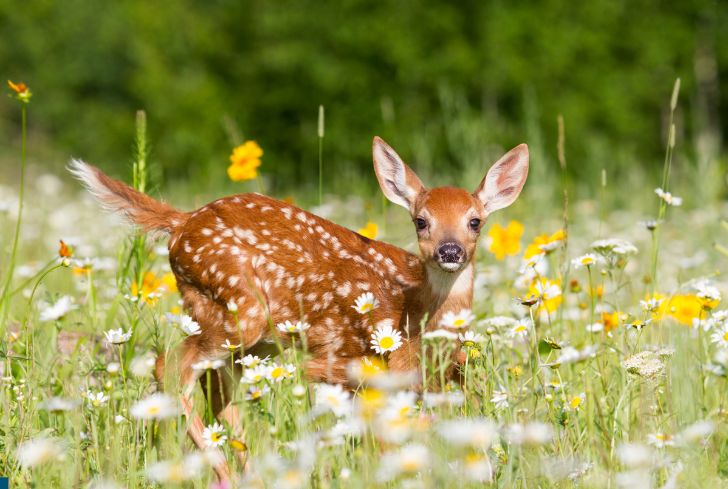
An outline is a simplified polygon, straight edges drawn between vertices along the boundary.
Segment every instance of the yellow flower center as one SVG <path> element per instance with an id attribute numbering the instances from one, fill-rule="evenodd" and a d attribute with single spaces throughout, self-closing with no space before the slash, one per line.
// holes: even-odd
<path id="1" fill-rule="evenodd" d="M 515 327 L 514 331 L 518 333 L 524 332 L 527 329 L 525 325 L 519 325 Z"/>
<path id="2" fill-rule="evenodd" d="M 723 336 L 723 340 L 726 341 L 728 341 L 728 331 L 726 331 Z"/>
<path id="3" fill-rule="evenodd" d="M 394 339 L 391 337 L 385 337 L 380 340 L 380 347 L 385 350 L 391 348 L 394 344 Z"/>
<path id="4" fill-rule="evenodd" d="M 284 369 L 280 367 L 275 367 L 271 372 L 271 377 L 275 379 L 276 379 L 284 375 Z"/>
<path id="5" fill-rule="evenodd" d="M 369 312 L 373 309 L 373 305 L 370 303 L 366 303 L 361 306 L 361 311 L 364 313 Z"/>
<path id="6" fill-rule="evenodd" d="M 453 321 L 453 326 L 458 327 L 464 326 L 465 320 L 461 318 L 458 318 Z"/>
<path id="7" fill-rule="evenodd" d="M 211 441 L 217 443 L 215 442 L 219 442 L 221 438 L 221 434 L 217 432 L 213 432 L 210 437 Z"/>
<path id="8" fill-rule="evenodd" d="M 160 411 L 160 410 L 159 406 L 151 406 L 147 409 L 147 413 L 151 415 L 155 415 L 159 413 Z"/>
<path id="9" fill-rule="evenodd" d="M 579 407 L 582 402 L 582 401 L 581 397 L 575 397 L 571 400 L 570 404 L 571 408 L 576 409 Z"/>

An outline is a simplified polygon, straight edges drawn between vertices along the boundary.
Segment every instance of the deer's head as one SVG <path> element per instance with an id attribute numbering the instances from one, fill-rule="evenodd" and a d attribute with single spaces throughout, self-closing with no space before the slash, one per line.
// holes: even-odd
<path id="1" fill-rule="evenodd" d="M 392 148 L 379 137 L 375 137 L 373 144 L 373 158 L 375 171 L 382 190 L 390 201 L 405 208 L 410 212 L 417 234 L 420 252 L 428 267 L 449 272 L 457 272 L 465 268 L 473 258 L 480 232 L 487 218 L 492 212 L 507 207 L 517 199 L 527 178 L 529 157 L 527 145 L 522 144 L 511 150 L 494 163 L 473 193 L 459 188 L 447 187 L 425 188 L 421 181 Z"/>

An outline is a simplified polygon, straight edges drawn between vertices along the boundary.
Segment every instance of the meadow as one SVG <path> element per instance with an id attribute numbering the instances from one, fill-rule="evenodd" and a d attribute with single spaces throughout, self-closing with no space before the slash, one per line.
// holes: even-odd
<path id="1" fill-rule="evenodd" d="M 387 371 L 386 356 L 375 354 L 351 366 L 351 389 L 307 382 L 302 366 L 307 356 L 304 341 L 269 359 L 246 356 L 232 345 L 229 362 L 200 365 L 201 375 L 228 367 L 239 357 L 244 374 L 233 395 L 242 415 L 242 437 L 212 419 L 201 389 L 195 394 L 198 411 L 205 414 L 207 442 L 221 451 L 238 474 L 234 487 L 496 487 L 675 488 L 727 486 L 728 464 L 726 375 L 728 371 L 728 310 L 723 308 L 725 249 L 718 244 L 728 233 L 725 204 L 688 168 L 672 168 L 676 128 L 668 124 L 664 173 L 656 178 L 636 171 L 629 182 L 611 181 L 609 166 L 592 186 L 577 188 L 562 174 L 569 160 L 562 147 L 532 151 L 532 173 L 518 204 L 492 217 L 484 228 L 478 255 L 474 307 L 457 320 L 425 335 L 426 354 L 416 381 L 443 380 L 450 352 L 459 345 L 467 355 L 460 382 L 442 382 L 442 389 L 416 392 L 407 377 Z M 10 476 L 10 487 L 137 488 L 164 486 L 220 488 L 210 467 L 216 454 L 195 450 L 187 435 L 174 391 L 161 395 L 152 373 L 156 354 L 169 351 L 199 327 L 181 309 L 164 242 L 143 236 L 102 209 L 68 174 L 45 172 L 41 166 L 27 166 L 24 125 L 22 150 L 17 159 L 24 181 L 0 187 L 0 243 L 3 254 L 0 342 L 0 475 Z M 416 251 L 415 233 L 404 210 L 385 205 L 381 195 L 347 196 L 324 187 L 319 194 L 279 195 L 315 213 L 365 234 Z M 233 153 L 225 189 L 266 192 L 266 157 L 252 141 Z M 122 178 L 145 191 L 151 172 L 144 116 L 138 116 L 132 171 Z M 196 193 L 190 184 L 166 189 L 166 200 L 186 210 L 219 196 Z M 461 180 L 473 187 L 492 160 L 469 165 Z M 30 95 L 16 84 L 12 92 L 24 122 Z M 336 163 L 320 155 L 323 171 L 336 172 Z M 669 104 L 673 113 L 678 105 L 677 84 Z M 429 184 L 437 181 L 436 169 L 430 169 Z M 310 172 L 317 173 L 320 162 L 312 161 Z M 546 150 L 556 156 L 539 158 Z"/>

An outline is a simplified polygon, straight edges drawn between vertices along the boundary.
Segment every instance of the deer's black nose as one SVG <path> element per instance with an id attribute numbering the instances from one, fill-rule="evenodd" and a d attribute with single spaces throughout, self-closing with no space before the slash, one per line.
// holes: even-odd
<path id="1" fill-rule="evenodd" d="M 448 242 L 440 245 L 437 251 L 441 262 L 450 263 L 458 263 L 462 260 L 464 252 L 463 248 L 459 244 L 452 242 Z"/>

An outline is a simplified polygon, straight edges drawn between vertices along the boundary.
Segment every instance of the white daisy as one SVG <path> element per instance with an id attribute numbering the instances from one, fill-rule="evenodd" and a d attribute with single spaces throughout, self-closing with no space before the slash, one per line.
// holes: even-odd
<path id="1" fill-rule="evenodd" d="M 711 342 L 724 349 L 728 349 L 728 325 L 724 325 L 715 329 L 715 330 L 711 335 Z"/>
<path id="2" fill-rule="evenodd" d="M 117 329 L 113 329 L 104 332 L 106 338 L 109 343 L 114 344 L 121 344 L 125 343 L 129 341 L 132 335 L 132 331 L 130 330 L 124 332 L 122 328 Z"/>
<path id="3" fill-rule="evenodd" d="M 682 197 L 673 196 L 670 192 L 667 192 L 660 188 L 656 188 L 655 191 L 659 198 L 666 202 L 668 205 L 675 206 L 680 206 L 682 203 Z"/>
<path id="4" fill-rule="evenodd" d="M 599 256 L 592 253 L 588 253 L 583 255 L 572 260 L 571 262 L 575 269 L 578 269 L 582 267 L 590 267 L 598 264 L 602 262 L 602 258 Z"/>
<path id="5" fill-rule="evenodd" d="M 475 320 L 475 317 L 469 309 L 462 309 L 460 312 L 456 313 L 449 311 L 444 314 L 439 323 L 441 327 L 457 328 L 458 329 L 468 327 L 471 322 Z"/>
<path id="6" fill-rule="evenodd" d="M 269 381 L 275 382 L 279 382 L 286 379 L 291 378 L 295 372 L 296 368 L 293 364 L 282 364 L 284 365 L 273 364 L 267 368 L 267 377 Z"/>
<path id="7" fill-rule="evenodd" d="M 241 344 L 234 344 L 229 341 L 227 338 L 223 344 L 221 344 L 221 347 L 231 352 L 235 352 L 237 350 L 241 347 Z"/>
<path id="8" fill-rule="evenodd" d="M 179 325 L 183 332 L 189 336 L 201 334 L 201 330 L 199 324 L 195 321 L 188 315 L 184 314 L 179 317 Z"/>
<path id="9" fill-rule="evenodd" d="M 578 395 L 571 398 L 568 402 L 568 404 L 567 409 L 577 411 L 579 410 L 585 401 L 585 393 L 582 393 Z"/>
<path id="10" fill-rule="evenodd" d="M 396 451 L 384 453 L 381 458 L 381 464 L 377 476 L 380 481 L 387 481 L 395 478 L 402 474 L 414 475 L 427 468 L 430 462 L 430 454 L 428 449 L 425 445 L 417 444 L 410 444 L 404 446 Z"/>
<path id="11" fill-rule="evenodd" d="M 339 384 L 334 385 L 326 384 L 315 384 L 314 387 L 315 396 L 314 407 L 324 411 L 332 411 L 336 417 L 340 417 L 345 416 L 351 413 L 351 404 L 350 393 L 342 388 Z"/>
<path id="12" fill-rule="evenodd" d="M 86 392 L 85 396 L 93 408 L 94 407 L 99 407 L 106 403 L 110 399 L 105 393 L 101 392 L 94 392 L 90 390 Z"/>
<path id="13" fill-rule="evenodd" d="M 59 412 L 70 411 L 77 408 L 80 403 L 80 401 L 62 398 L 60 397 L 52 397 L 44 401 L 39 404 L 40 408 L 50 412 Z"/>
<path id="14" fill-rule="evenodd" d="M 218 447 L 222 446 L 227 440 L 227 436 L 224 429 L 222 425 L 218 423 L 216 423 L 207 426 L 204 430 L 202 436 L 205 443 L 207 447 L 211 448 Z"/>
<path id="15" fill-rule="evenodd" d="M 476 449 L 488 450 L 498 437 L 497 425 L 492 420 L 485 418 L 460 418 L 462 419 L 443 421 L 438 425 L 437 430 L 440 436 L 453 445 L 470 447 Z"/>
<path id="16" fill-rule="evenodd" d="M 238 307 L 237 303 L 233 300 L 230 300 L 226 305 L 228 311 L 234 313 L 238 311 Z"/>
<path id="17" fill-rule="evenodd" d="M 637 254 L 638 250 L 631 242 L 618 238 L 609 238 L 596 241 L 591 244 L 591 248 L 603 255 L 610 255 L 627 256 Z"/>
<path id="18" fill-rule="evenodd" d="M 197 371 L 204 370 L 211 370 L 209 369 L 215 370 L 224 366 L 225 365 L 225 361 L 221 359 L 208 359 L 192 364 L 192 369 Z"/>
<path id="19" fill-rule="evenodd" d="M 657 448 L 663 448 L 667 446 L 674 446 L 674 441 L 672 436 L 663 432 L 658 432 L 656 433 L 648 434 L 647 438 L 648 444 L 649 444 Z"/>
<path id="20" fill-rule="evenodd" d="M 357 298 L 353 307 L 356 311 L 362 314 L 366 314 L 374 310 L 379 306 L 379 302 L 371 292 L 366 292 Z"/>
<path id="21" fill-rule="evenodd" d="M 458 335 L 450 331 L 443 329 L 438 329 L 426 332 L 422 336 L 423 341 L 435 341 L 443 339 L 449 341 L 453 341 L 458 339 Z"/>
<path id="22" fill-rule="evenodd" d="M 28 468 L 34 467 L 47 462 L 57 460 L 61 455 L 63 450 L 59 442 L 55 439 L 41 436 L 22 443 L 18 446 L 16 458 L 21 467 Z"/>
<path id="23" fill-rule="evenodd" d="M 371 344 L 371 348 L 375 350 L 376 353 L 381 354 L 397 350 L 402 344 L 402 336 L 400 332 L 394 329 L 389 325 L 382 326 L 379 326 L 372 335 Z"/>
<path id="24" fill-rule="evenodd" d="M 510 330 L 509 335 L 514 338 L 524 338 L 528 336 L 532 327 L 532 321 L 528 318 L 522 318 L 516 322 Z"/>
<path id="25" fill-rule="evenodd" d="M 293 322 L 288 320 L 283 323 L 277 323 L 277 329 L 282 332 L 289 334 L 299 334 L 309 329 L 311 325 L 303 321 L 299 321 Z"/>
<path id="26" fill-rule="evenodd" d="M 250 385 L 247 389 L 245 395 L 245 399 L 249 401 L 256 401 L 262 398 L 262 396 L 270 391 L 270 387 L 266 385 L 259 386 L 257 385 Z"/>
<path id="27" fill-rule="evenodd" d="M 40 312 L 39 320 L 44 322 L 57 320 L 62 318 L 69 312 L 77 308 L 77 306 L 73 304 L 73 299 L 69 296 L 62 296 L 53 304 L 46 304 Z"/>
<path id="28" fill-rule="evenodd" d="M 660 307 L 664 300 L 659 298 L 652 298 L 647 300 L 640 300 L 640 304 L 641 308 L 644 312 L 650 312 L 650 313 L 658 311 Z"/>
<path id="29" fill-rule="evenodd" d="M 130 409 L 129 413 L 135 418 L 144 420 L 153 419 L 159 420 L 175 416 L 179 413 L 178 405 L 174 399 L 168 395 L 163 393 L 154 393 L 146 398 L 136 402 Z"/>
<path id="30" fill-rule="evenodd" d="M 268 357 L 262 359 L 256 355 L 248 354 L 243 357 L 239 359 L 235 360 L 235 363 L 243 365 L 246 368 L 254 368 L 261 364 L 265 364 L 269 359 Z"/>
<path id="31" fill-rule="evenodd" d="M 493 393 L 493 397 L 491 398 L 490 402 L 494 404 L 497 410 L 501 410 L 509 407 L 508 394 L 506 388 L 502 385 L 500 385 L 500 389 L 494 389 Z"/>
<path id="32" fill-rule="evenodd" d="M 184 459 L 177 461 L 162 461 L 149 464 L 146 468 L 145 473 L 147 478 L 154 482 L 163 483 L 170 483 L 177 484 L 199 477 L 206 463 L 209 463 L 206 456 L 200 453 L 193 453 L 184 457 Z"/>
<path id="33" fill-rule="evenodd" d="M 264 365 L 256 365 L 256 366 L 247 368 L 243 371 L 243 375 L 240 380 L 241 383 L 252 384 L 256 384 L 266 379 L 268 375 L 268 366 Z"/>
<path id="34" fill-rule="evenodd" d="M 463 334 L 459 334 L 459 339 L 464 346 L 472 347 L 485 341 L 485 337 L 478 333 L 468 330 Z"/>
<path id="35" fill-rule="evenodd" d="M 553 431 L 551 425 L 537 421 L 535 422 L 530 422 L 524 425 L 519 423 L 508 426 L 505 430 L 505 436 L 507 441 L 512 444 L 519 445 L 524 445 L 535 446 L 542 445 L 549 442 L 553 436 Z"/>

